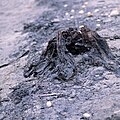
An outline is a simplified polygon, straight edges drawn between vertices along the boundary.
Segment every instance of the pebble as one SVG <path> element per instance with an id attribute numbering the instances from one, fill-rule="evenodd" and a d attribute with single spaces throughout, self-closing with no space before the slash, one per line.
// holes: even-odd
<path id="1" fill-rule="evenodd" d="M 102 20 L 100 19 L 95 20 L 98 22 L 99 22 Z"/>
<path id="2" fill-rule="evenodd" d="M 101 75 L 97 74 L 96 73 L 95 77 L 99 77 Z"/>
<path id="3" fill-rule="evenodd" d="M 110 14 L 110 16 L 116 16 L 120 15 L 120 13 L 118 9 L 113 9 Z"/>
<path id="4" fill-rule="evenodd" d="M 120 36 L 119 36 L 115 34 L 113 37 L 115 39 L 120 39 Z"/>
<path id="5" fill-rule="evenodd" d="M 101 14 L 102 18 L 103 17 L 107 16 L 105 14 Z"/>
<path id="6" fill-rule="evenodd" d="M 120 110 L 116 111 L 114 111 L 114 114 L 120 113 Z"/>
<path id="7" fill-rule="evenodd" d="M 83 117 L 88 118 L 92 117 L 91 116 L 89 113 L 85 113 L 84 112 Z"/>
<path id="8" fill-rule="evenodd" d="M 82 14 L 84 13 L 84 10 L 80 10 L 79 13 Z"/>
<path id="9" fill-rule="evenodd" d="M 59 22 L 61 20 L 57 18 L 56 18 L 52 20 L 54 21 L 52 22 Z"/>
<path id="10" fill-rule="evenodd" d="M 88 12 L 87 15 L 88 17 L 92 17 L 94 15 L 90 12 Z"/>
<path id="11" fill-rule="evenodd" d="M 99 9 L 95 9 L 94 11 L 95 13 L 99 12 Z"/>
<path id="12" fill-rule="evenodd" d="M 73 98 L 76 96 L 76 91 L 74 90 L 72 91 L 71 92 L 70 97 Z"/>
<path id="13" fill-rule="evenodd" d="M 109 13 L 106 12 L 104 15 L 109 17 Z"/>
<path id="14" fill-rule="evenodd" d="M 101 16 L 104 17 L 110 17 L 109 13 L 105 13 L 104 15 L 102 12 Z"/>
<path id="15" fill-rule="evenodd" d="M 69 17 L 72 19 L 75 17 L 73 16 Z"/>
<path id="16" fill-rule="evenodd" d="M 88 5 L 88 2 L 86 2 L 83 4 Z"/>
<path id="17" fill-rule="evenodd" d="M 86 8 L 86 6 L 84 5 L 82 5 L 82 8 Z"/>
<path id="18" fill-rule="evenodd" d="M 68 5 L 66 4 L 64 4 L 64 7 L 68 7 Z"/>
<path id="19" fill-rule="evenodd" d="M 68 16 L 69 14 L 70 13 L 66 12 L 65 15 Z"/>
<path id="20" fill-rule="evenodd" d="M 51 107 L 52 105 L 51 101 L 47 101 L 46 105 L 48 106 L 46 107 Z"/>
<path id="21" fill-rule="evenodd" d="M 101 25 L 100 24 L 96 24 L 96 27 L 100 27 Z"/>
<path id="22" fill-rule="evenodd" d="M 79 28 L 83 28 L 84 26 L 85 25 L 80 25 Z"/>
<path id="23" fill-rule="evenodd" d="M 76 10 L 72 9 L 71 12 L 74 13 L 75 11 Z"/>

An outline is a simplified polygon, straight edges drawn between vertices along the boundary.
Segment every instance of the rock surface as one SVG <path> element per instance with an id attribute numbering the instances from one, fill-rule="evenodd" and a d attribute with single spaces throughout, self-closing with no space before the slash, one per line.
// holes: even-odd
<path id="1" fill-rule="evenodd" d="M 3 6 L 6 2 L 2 0 L 0 10 L 0 66 L 0 74 L 1 78 L 0 83 L 0 120 L 50 120 L 79 120 L 86 119 L 84 115 L 86 113 L 90 114 L 89 120 L 119 120 L 120 116 L 119 114 L 120 108 L 120 79 L 119 77 L 120 73 L 119 69 L 116 73 L 108 70 L 101 66 L 97 67 L 96 66 L 90 67 L 85 70 L 84 74 L 80 74 L 75 78 L 71 81 L 66 82 L 54 79 L 43 77 L 39 80 L 35 78 L 23 78 L 23 68 L 27 61 L 34 57 L 32 56 L 37 56 L 35 60 L 39 60 L 38 57 L 41 53 L 46 47 L 49 39 L 51 39 L 60 31 L 70 27 L 75 27 L 79 28 L 83 25 L 87 25 L 90 29 L 95 30 L 97 29 L 97 32 L 106 39 L 108 43 L 112 53 L 116 58 L 117 63 L 119 68 L 120 55 L 120 45 L 119 41 L 120 27 L 120 16 L 109 16 L 112 10 L 118 8 L 120 4 L 119 0 L 95 0 L 91 1 L 79 0 L 73 1 L 75 0 L 30 0 L 27 2 L 20 0 L 17 1 L 13 0 L 10 4 Z M 90 17 L 85 16 L 89 11 L 94 15 Z M 114 63 L 111 61 L 109 64 L 110 68 L 112 68 Z M 52 104 L 47 107 L 47 103 L 49 100 Z M 99 29 L 95 26 L 100 23 Z M 22 25 L 24 28 L 23 32 L 21 29 Z M 83 10 L 82 14 L 78 11 Z M 76 58 L 76 62 L 80 60 Z M 113 36 L 118 36 L 117 39 Z M 45 11 L 42 11 L 44 7 Z"/>
<path id="2" fill-rule="evenodd" d="M 111 70 L 115 72 L 119 71 L 118 62 L 115 57 L 116 56 L 113 56 L 107 43 L 103 37 L 99 36 L 96 32 L 91 30 L 86 26 L 84 26 L 79 30 L 76 28 L 70 28 L 66 30 L 57 33 L 59 34 L 49 41 L 47 46 L 45 50 L 42 51 L 41 55 L 34 56 L 30 59 L 25 67 L 24 71 L 24 75 L 25 77 L 29 77 L 32 75 L 40 80 L 45 76 L 46 77 L 52 77 L 52 79 L 56 78 L 60 80 L 68 81 L 69 80 L 73 80 L 76 75 L 77 78 L 77 74 L 81 73 L 82 74 L 91 67 L 96 66 L 101 66 L 107 69 L 107 70 Z M 99 77 L 99 70 L 97 74 L 97 71 L 95 75 Z"/>

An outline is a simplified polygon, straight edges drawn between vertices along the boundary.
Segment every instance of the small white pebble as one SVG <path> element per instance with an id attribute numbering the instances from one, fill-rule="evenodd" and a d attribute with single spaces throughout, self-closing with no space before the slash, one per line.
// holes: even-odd
<path id="1" fill-rule="evenodd" d="M 120 113 L 120 110 L 116 111 L 114 111 L 114 114 L 116 114 Z"/>
<path id="2" fill-rule="evenodd" d="M 69 14 L 70 13 L 66 12 L 65 15 L 68 16 Z"/>
<path id="3" fill-rule="evenodd" d="M 75 11 L 76 10 L 72 9 L 71 12 L 74 13 Z"/>
<path id="4" fill-rule="evenodd" d="M 96 27 L 100 27 L 101 25 L 100 24 L 96 24 Z"/>
<path id="5" fill-rule="evenodd" d="M 109 16 L 109 13 L 106 13 L 103 15 L 108 16 Z"/>
<path id="6" fill-rule="evenodd" d="M 110 14 L 110 16 L 116 16 L 120 15 L 120 11 L 117 9 L 113 9 Z"/>
<path id="7" fill-rule="evenodd" d="M 102 17 L 107 16 L 105 14 L 101 14 Z"/>
<path id="8" fill-rule="evenodd" d="M 100 77 L 100 75 L 98 74 L 96 74 L 95 77 Z"/>
<path id="9" fill-rule="evenodd" d="M 95 13 L 99 12 L 99 9 L 95 9 L 94 11 Z"/>
<path id="10" fill-rule="evenodd" d="M 86 6 L 84 5 L 80 6 L 83 8 L 86 8 Z"/>
<path id="11" fill-rule="evenodd" d="M 56 18 L 52 20 L 55 22 L 59 22 L 61 20 L 57 18 Z"/>
<path id="12" fill-rule="evenodd" d="M 73 16 L 69 17 L 72 19 L 75 17 Z"/>
<path id="13" fill-rule="evenodd" d="M 36 45 L 37 43 L 36 42 L 32 42 L 31 45 L 32 46 Z"/>
<path id="14" fill-rule="evenodd" d="M 87 15 L 88 17 L 92 17 L 94 15 L 90 12 L 88 12 Z"/>
<path id="15" fill-rule="evenodd" d="M 86 2 L 83 4 L 88 5 L 88 2 Z"/>
<path id="16" fill-rule="evenodd" d="M 92 117 L 91 116 L 89 113 L 85 113 L 84 112 L 83 117 L 88 118 Z"/>
<path id="17" fill-rule="evenodd" d="M 85 25 L 80 25 L 79 28 L 83 28 L 84 26 Z"/>
<path id="18" fill-rule="evenodd" d="M 115 62 L 112 61 L 108 62 L 110 65 L 114 65 L 114 63 Z"/>
<path id="19" fill-rule="evenodd" d="M 47 101 L 46 105 L 48 106 L 46 107 L 51 107 L 52 105 L 51 101 Z"/>
<path id="20" fill-rule="evenodd" d="M 64 7 L 67 7 L 69 5 L 65 4 L 64 3 Z"/>
<path id="21" fill-rule="evenodd" d="M 82 10 L 80 10 L 79 13 L 82 14 L 85 12 Z"/>
<path id="22" fill-rule="evenodd" d="M 95 21 L 99 22 L 102 20 L 98 19 Z"/>

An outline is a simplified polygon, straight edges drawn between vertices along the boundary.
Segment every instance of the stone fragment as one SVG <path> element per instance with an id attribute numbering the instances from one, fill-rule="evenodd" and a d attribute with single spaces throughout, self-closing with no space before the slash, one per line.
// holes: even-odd
<path id="1" fill-rule="evenodd" d="M 84 13 L 84 10 L 80 10 L 79 13 L 82 14 Z"/>
<path id="2" fill-rule="evenodd" d="M 46 107 L 51 107 L 52 105 L 51 101 L 47 101 L 46 105 L 48 106 Z"/>
<path id="3" fill-rule="evenodd" d="M 68 16 L 69 14 L 70 13 L 66 12 L 65 15 Z"/>
<path id="4" fill-rule="evenodd" d="M 88 2 L 86 2 L 83 4 L 88 5 Z"/>
<path id="5" fill-rule="evenodd" d="M 96 28 L 97 26 L 98 28 L 102 26 L 100 24 L 96 24 Z"/>
<path id="6" fill-rule="evenodd" d="M 74 13 L 76 11 L 73 9 L 72 8 L 71 13 Z"/>
<path id="7" fill-rule="evenodd" d="M 92 116 L 88 113 L 84 113 L 83 116 L 85 118 L 90 118 Z"/>
<path id="8" fill-rule="evenodd" d="M 66 4 L 64 4 L 64 7 L 68 7 L 68 5 Z"/>
<path id="9" fill-rule="evenodd" d="M 89 12 L 87 14 L 88 17 L 92 17 L 93 15 L 93 13 Z"/>
<path id="10" fill-rule="evenodd" d="M 73 16 L 69 17 L 72 19 L 75 17 Z"/>
<path id="11" fill-rule="evenodd" d="M 120 15 L 120 11 L 116 8 L 117 9 L 113 9 L 110 14 L 110 16 L 116 16 Z"/>
<path id="12" fill-rule="evenodd" d="M 86 8 L 86 6 L 84 5 L 80 6 L 83 8 Z"/>
<path id="13" fill-rule="evenodd" d="M 94 11 L 95 13 L 99 12 L 99 9 L 95 9 Z"/>
<path id="14" fill-rule="evenodd" d="M 103 21 L 100 19 L 95 20 L 98 22 L 99 22 Z"/>

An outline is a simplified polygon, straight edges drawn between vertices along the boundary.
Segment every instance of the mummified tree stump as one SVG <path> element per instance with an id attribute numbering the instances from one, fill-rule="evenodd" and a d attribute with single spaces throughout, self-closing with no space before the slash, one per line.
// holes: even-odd
<path id="1" fill-rule="evenodd" d="M 107 42 L 94 31 L 91 30 L 85 26 L 80 29 L 82 30 L 78 30 L 75 28 L 69 28 L 68 30 L 64 31 L 58 33 L 57 36 L 48 42 L 48 46 L 47 47 L 42 53 L 37 61 L 33 58 L 32 60 L 28 61 L 28 63 L 25 68 L 24 72 L 24 76 L 26 77 L 30 77 L 32 75 L 39 78 L 40 77 L 46 75 L 50 75 L 54 74 L 58 79 L 67 80 L 68 80 L 74 77 L 78 71 L 77 72 L 78 66 L 75 64 L 77 64 L 74 58 L 80 55 L 81 55 L 82 59 L 82 61 L 81 62 L 96 66 L 104 65 L 108 59 L 110 59 L 113 57 L 108 46 Z M 86 57 L 83 56 L 88 56 Z"/>

